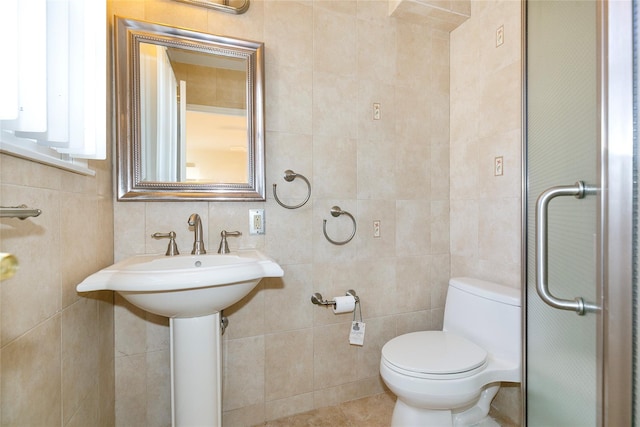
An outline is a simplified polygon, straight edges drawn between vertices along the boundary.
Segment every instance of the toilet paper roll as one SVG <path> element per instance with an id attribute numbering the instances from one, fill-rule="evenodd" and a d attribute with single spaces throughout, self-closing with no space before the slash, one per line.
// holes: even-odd
<path id="1" fill-rule="evenodd" d="M 335 305 L 334 309 L 334 313 L 337 314 L 353 312 L 355 308 L 355 299 L 351 294 L 346 296 L 342 296 L 334 297 Z"/>

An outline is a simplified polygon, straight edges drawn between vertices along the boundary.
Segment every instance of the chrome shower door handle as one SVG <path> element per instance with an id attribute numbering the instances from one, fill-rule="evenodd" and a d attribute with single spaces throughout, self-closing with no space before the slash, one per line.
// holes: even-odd
<path id="1" fill-rule="evenodd" d="M 582 181 L 578 181 L 574 186 L 560 186 L 552 187 L 543 192 L 537 199 L 535 224 L 536 228 L 536 288 L 539 295 L 544 302 L 550 306 L 558 309 L 574 311 L 579 315 L 583 315 L 587 312 L 594 312 L 599 310 L 598 306 L 584 301 L 583 297 L 577 297 L 573 300 L 562 299 L 556 297 L 549 292 L 548 275 L 547 231 L 548 227 L 547 222 L 548 205 L 553 198 L 561 196 L 574 196 L 579 199 L 583 198 L 587 195 L 593 195 L 597 193 L 597 188 L 588 186 Z"/>

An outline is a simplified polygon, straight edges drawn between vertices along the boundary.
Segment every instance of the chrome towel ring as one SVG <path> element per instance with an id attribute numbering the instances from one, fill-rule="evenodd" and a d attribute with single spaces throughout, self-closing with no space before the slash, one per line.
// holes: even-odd
<path id="1" fill-rule="evenodd" d="M 286 170 L 284 178 L 286 182 L 290 182 L 299 177 L 306 182 L 308 189 L 308 194 L 303 202 L 294 206 L 287 205 L 280 201 L 277 195 L 276 190 L 277 184 L 273 183 L 273 194 L 276 201 L 279 205 L 285 208 L 290 209 L 296 209 L 302 207 L 309 199 L 311 195 L 311 187 L 310 183 L 306 177 L 300 174 L 298 174 L 291 170 Z"/>
<path id="2" fill-rule="evenodd" d="M 337 245 L 343 245 L 351 241 L 355 235 L 357 227 L 355 219 L 351 213 L 344 211 L 338 206 L 333 206 L 330 212 L 333 217 L 338 217 L 344 214 L 351 218 L 353 225 L 353 230 L 349 238 L 343 241 L 335 241 L 328 236 L 326 230 L 326 225 L 327 221 L 325 218 L 323 221 L 323 232 L 326 239 L 331 243 Z"/>

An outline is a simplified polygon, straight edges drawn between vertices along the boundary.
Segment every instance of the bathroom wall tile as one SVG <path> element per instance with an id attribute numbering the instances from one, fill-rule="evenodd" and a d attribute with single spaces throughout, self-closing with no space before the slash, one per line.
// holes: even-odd
<path id="1" fill-rule="evenodd" d="M 338 14 L 343 14 L 349 16 L 355 16 L 357 13 L 357 1 L 351 0 L 341 1 L 343 0 L 337 1 L 332 0 L 326 1 L 322 0 L 320 1 L 313 1 L 314 8 L 318 11 L 329 11 Z"/>
<path id="2" fill-rule="evenodd" d="M 386 199 L 392 198 L 396 191 L 395 179 L 396 167 L 396 151 L 393 142 L 388 140 L 373 140 L 359 139 L 357 146 L 357 161 L 359 166 L 357 176 L 357 194 L 359 199 L 371 199 L 375 198 Z"/>
<path id="3" fill-rule="evenodd" d="M 396 278 L 396 261 L 392 258 L 379 258 L 371 261 L 360 261 L 352 265 L 357 274 L 357 279 L 353 284 L 353 288 L 357 293 L 360 298 L 363 315 L 367 318 L 390 315 L 397 312 L 397 302 L 398 294 L 396 290 L 398 285 L 395 280 Z"/>
<path id="4" fill-rule="evenodd" d="M 390 61 L 386 59 L 394 57 L 396 49 L 396 27 L 385 22 L 379 22 L 357 19 L 357 72 L 359 77 L 368 80 L 386 83 L 394 83 L 396 75 L 396 61 Z"/>
<path id="5" fill-rule="evenodd" d="M 193 7 L 186 4 L 176 4 L 171 0 L 144 0 L 145 6 L 144 12 L 145 14 L 144 18 L 149 21 L 187 28 L 199 31 L 207 31 L 207 9 Z"/>
<path id="6" fill-rule="evenodd" d="M 409 85 L 415 87 L 429 87 L 430 77 L 431 79 L 430 71 L 432 30 L 427 26 L 412 24 L 404 22 L 402 25 L 398 25 L 396 31 L 396 81 L 401 84 Z"/>
<path id="7" fill-rule="evenodd" d="M 3 185 L 14 184 L 18 184 L 26 187 L 43 188 L 58 190 L 61 189 L 61 177 L 64 172 L 59 169 L 19 158 L 2 153 L 0 153 L 1 164 L 0 173 L 0 181 Z M 28 204 L 21 199 L 7 201 L 3 206 L 15 206 L 23 204 L 32 207 Z M 33 206 L 39 208 L 39 206 Z"/>
<path id="8" fill-rule="evenodd" d="M 383 200 L 360 200 L 358 203 L 358 218 L 357 216 L 358 230 L 355 239 L 357 246 L 357 255 L 359 260 L 367 260 L 384 257 L 391 257 L 395 255 L 396 249 L 396 216 L 395 204 L 393 201 Z M 374 238 L 373 229 L 373 221 L 380 221 L 380 236 Z"/>
<path id="9" fill-rule="evenodd" d="M 430 223 L 431 208 L 429 201 L 417 200 L 398 200 L 396 203 L 396 254 L 399 256 L 419 256 L 429 254 L 431 250 L 431 228 L 423 225 Z"/>
<path id="10" fill-rule="evenodd" d="M 322 40 L 322 43 L 314 43 L 313 50 L 314 71 L 325 72 L 342 76 L 352 76 L 356 74 L 357 68 L 357 36 L 355 10 L 356 2 L 344 2 L 353 4 L 352 13 L 346 13 L 342 10 L 338 13 L 323 7 L 317 7 L 316 4 L 326 5 L 340 2 L 323 2 L 314 4 L 313 23 L 313 34 L 314 40 Z"/>
<path id="11" fill-rule="evenodd" d="M 384 391 L 384 386 L 381 379 L 378 374 L 378 376 L 323 389 L 317 389 L 314 393 L 314 408 L 322 408 L 339 404 L 339 403 L 357 399 L 361 397 L 374 395 Z"/>
<path id="12" fill-rule="evenodd" d="M 483 200 L 482 208 L 479 213 L 478 234 L 478 251 L 479 257 L 483 260 L 513 264 L 519 262 L 520 258 L 521 239 L 520 238 L 520 222 L 513 220 L 520 217 L 521 211 L 521 204 L 519 198 L 502 198 L 498 199 L 487 199 Z M 511 236 L 505 240 L 504 236 Z"/>
<path id="13" fill-rule="evenodd" d="M 397 312 L 402 313 L 428 309 L 432 306 L 431 297 L 431 284 L 430 282 L 432 259 L 429 255 L 417 257 L 405 257 L 397 258 L 396 263 L 396 274 L 395 278 L 396 288 Z"/>
<path id="14" fill-rule="evenodd" d="M 487 138 L 483 138 L 478 141 L 478 160 L 480 165 L 479 172 L 479 197 L 484 199 L 500 197 L 509 198 L 519 198 L 522 190 L 521 181 L 521 148 L 522 144 L 521 133 L 520 129 L 515 129 L 499 133 Z M 495 157 L 503 157 L 503 176 L 494 176 L 494 167 Z"/>
<path id="15" fill-rule="evenodd" d="M 314 343 L 313 330 L 309 328 L 300 330 L 267 335 L 265 342 L 265 401 L 270 401 L 307 393 L 313 391 L 314 381 Z"/>
<path id="16" fill-rule="evenodd" d="M 252 40 L 264 40 L 264 0 L 257 0 L 252 2 L 250 8 L 242 15 L 242 19 L 238 19 L 238 15 L 224 13 L 211 9 L 207 9 L 208 21 L 208 32 L 210 33 Z"/>
<path id="17" fill-rule="evenodd" d="M 314 328 L 314 354 L 313 383 L 316 390 L 337 386 L 353 382 L 357 379 L 357 373 L 356 369 L 357 359 L 357 349 L 350 345 L 348 341 L 349 325 L 343 324 L 319 326 Z"/>
<path id="18" fill-rule="evenodd" d="M 68 249 L 60 259 L 61 263 L 60 267 L 62 287 L 62 307 L 68 306 L 81 298 L 76 291 L 76 286 L 88 276 L 101 268 L 97 261 L 97 253 L 102 251 L 93 248 L 101 245 L 98 235 L 99 228 L 96 224 L 97 211 L 98 205 L 92 196 L 73 194 L 67 194 L 65 203 L 61 203 L 60 228 L 61 246 Z M 77 235 L 77 230 L 84 230 L 81 237 Z"/>
<path id="19" fill-rule="evenodd" d="M 357 109 L 358 131 L 358 138 L 366 140 L 395 140 L 395 127 L 397 114 L 394 108 L 395 102 L 395 86 L 389 83 L 385 80 L 381 81 L 373 77 L 369 78 L 361 77 L 358 82 L 358 98 Z M 373 109 L 374 102 L 380 105 L 380 118 L 374 120 Z M 376 60 L 381 63 L 380 58 L 385 58 L 372 48 L 371 53 L 375 52 Z M 377 68 L 375 65 L 371 68 Z"/>
<path id="20" fill-rule="evenodd" d="M 450 278 L 459 276 L 453 273 L 451 266 L 453 263 L 449 254 L 432 255 L 431 272 L 430 282 L 431 284 L 431 308 L 444 308 L 446 294 Z"/>
<path id="21" fill-rule="evenodd" d="M 63 423 L 66 424 L 82 405 L 85 398 L 95 389 L 96 375 L 99 359 L 98 355 L 99 345 L 99 336 L 93 332 L 97 329 L 98 315 L 97 301 L 85 298 L 79 300 L 62 312 L 62 409 Z"/>
<path id="22" fill-rule="evenodd" d="M 357 15 L 358 19 L 362 19 L 372 21 L 376 21 L 385 23 L 389 23 L 389 18 L 388 14 L 389 10 L 388 1 L 368 0 L 357 0 Z"/>
<path id="23" fill-rule="evenodd" d="M 395 336 L 397 336 L 408 333 L 426 330 L 435 330 L 433 323 L 432 324 L 430 312 L 426 310 L 420 310 L 422 311 L 417 311 L 399 314 L 394 316 L 395 320 Z"/>
<path id="24" fill-rule="evenodd" d="M 478 202 L 474 200 L 451 200 L 451 254 L 456 255 L 473 256 L 478 254 L 478 240 L 479 234 L 478 227 L 479 211 Z"/>
<path id="25" fill-rule="evenodd" d="M 147 420 L 146 425 L 155 426 L 162 426 L 171 427 L 171 366 L 170 353 L 169 349 L 158 351 L 154 351 L 146 353 L 146 363 L 147 367 L 146 380 L 146 392 Z"/>
<path id="26" fill-rule="evenodd" d="M 433 124 L 429 119 L 431 115 L 430 109 L 435 107 L 431 105 L 430 98 L 430 91 L 422 88 L 418 89 L 414 86 L 410 85 L 397 85 L 395 87 L 395 103 L 394 108 L 396 120 L 395 126 L 396 138 L 411 141 L 418 144 L 429 142 Z"/>
<path id="27" fill-rule="evenodd" d="M 15 206 L 23 203 L 29 206 L 41 209 L 44 213 L 37 217 L 21 220 L 14 218 L 3 218 L 0 223 L 2 238 L 0 245 L 2 251 L 13 253 L 20 263 L 20 269 L 15 276 L 3 282 L 0 290 L 2 294 L 0 315 L 1 319 L 1 343 L 4 345 L 57 313 L 61 307 L 61 280 L 60 263 L 61 251 L 51 249 L 60 246 L 60 217 L 59 213 L 60 199 L 57 193 L 51 190 L 2 184 L 0 200 L 2 206 Z"/>
<path id="28" fill-rule="evenodd" d="M 450 153 L 448 144 L 432 144 L 431 149 L 431 156 L 429 165 L 431 174 L 430 176 L 431 188 L 431 200 L 448 200 L 450 197 L 450 171 L 454 170 L 450 168 Z"/>
<path id="29" fill-rule="evenodd" d="M 146 329 L 146 346 L 145 351 L 148 352 L 158 351 L 168 349 L 170 345 L 169 328 L 169 320 L 167 317 L 156 315 L 152 313 L 146 312 L 144 317 Z"/>
<path id="30" fill-rule="evenodd" d="M 352 76 L 314 70 L 313 77 L 313 134 L 333 137 L 352 138 L 357 137 L 356 104 L 358 86 L 356 78 Z"/>
<path id="31" fill-rule="evenodd" d="M 410 138 L 404 139 L 395 142 L 396 154 L 395 159 L 396 163 L 395 168 L 395 182 L 396 198 L 405 200 L 428 199 L 432 196 L 431 188 L 433 179 L 438 180 L 445 175 L 438 176 L 434 175 L 434 169 L 431 165 L 432 150 L 431 145 L 426 138 L 422 138 L 415 140 Z M 446 172 L 448 175 L 448 162 L 447 160 Z"/>
<path id="32" fill-rule="evenodd" d="M 263 423 L 265 419 L 265 403 L 260 403 L 233 410 L 224 411 L 222 415 L 223 419 L 223 426 L 244 427 L 256 426 Z"/>
<path id="33" fill-rule="evenodd" d="M 312 188 L 315 205 L 319 199 L 326 198 L 354 198 L 357 193 L 357 139 L 341 137 L 314 135 L 313 140 L 313 171 Z"/>
<path id="34" fill-rule="evenodd" d="M 290 397 L 276 400 L 268 401 L 265 406 L 265 420 L 273 420 L 312 410 L 314 408 L 313 393 L 303 393 L 305 394 L 300 394 Z"/>
<path id="35" fill-rule="evenodd" d="M 89 394 L 84 399 L 81 406 L 79 408 L 71 417 L 64 427 L 80 427 L 101 425 L 99 417 L 99 399 L 95 390 L 89 390 Z"/>
<path id="36" fill-rule="evenodd" d="M 137 355 L 116 357 L 115 362 L 116 373 L 115 384 L 116 408 L 116 421 L 125 423 L 129 425 L 147 425 L 147 396 L 146 392 L 147 380 L 146 355 L 142 354 Z"/>
<path id="37" fill-rule="evenodd" d="M 229 322 L 229 326 L 225 331 L 225 338 L 229 340 L 260 335 L 265 333 L 265 308 L 264 301 L 265 297 L 264 286 L 264 282 L 261 281 L 251 292 L 238 302 L 223 311 L 223 315 L 228 317 Z"/>
<path id="38" fill-rule="evenodd" d="M 479 154 L 478 153 L 478 145 L 474 139 L 469 141 L 462 141 L 456 144 L 452 144 L 450 150 L 450 165 L 451 171 L 450 192 L 452 200 L 472 199 L 476 197 L 479 192 L 478 186 L 480 165 L 478 163 Z"/>
<path id="39" fill-rule="evenodd" d="M 313 79 L 313 74 L 311 69 L 304 67 L 282 65 L 278 66 L 266 62 L 265 67 L 266 81 L 265 118 L 265 126 L 267 131 L 277 131 L 312 135 L 312 117 L 313 107 L 312 103 Z M 276 78 L 269 78 L 269 76 L 279 76 Z"/>
<path id="40" fill-rule="evenodd" d="M 132 255 L 145 253 L 147 239 L 151 239 L 146 234 L 146 203 L 138 202 L 134 203 L 114 202 L 114 234 L 116 238 L 114 242 L 114 262 L 118 262 Z"/>
<path id="41" fill-rule="evenodd" d="M 445 200 L 446 201 L 431 201 L 431 253 L 436 254 L 444 254 L 449 253 L 450 235 L 450 219 L 449 202 Z"/>
<path id="42" fill-rule="evenodd" d="M 312 219 L 313 213 L 312 202 L 308 202 L 303 207 L 296 209 L 286 209 L 279 206 L 275 201 L 271 200 L 266 204 L 265 217 L 265 251 L 282 266 L 297 264 L 312 263 L 312 247 L 306 243 L 311 241 L 312 235 Z M 277 187 L 280 200 L 284 203 L 293 206 L 303 202 L 306 195 L 295 198 L 285 198 L 281 196 L 288 191 L 291 184 L 283 180 Z M 300 179 L 295 179 L 295 186 L 301 185 L 307 188 Z"/>
<path id="43" fill-rule="evenodd" d="M 521 115 L 521 101 L 519 96 L 511 95 L 520 93 L 520 86 L 521 66 L 520 62 L 516 62 L 485 76 L 483 88 L 480 100 L 481 105 L 492 106 L 498 106 L 498 111 L 487 108 L 479 110 L 479 136 L 484 137 L 506 129 L 517 129 L 520 127 Z"/>
<path id="44" fill-rule="evenodd" d="M 115 336 L 115 357 L 133 355 L 146 352 L 147 334 L 147 326 L 144 320 L 146 316 L 144 311 L 128 302 L 119 294 L 115 292 L 114 320 Z"/>
<path id="45" fill-rule="evenodd" d="M 60 316 L 56 316 L 39 325 L 1 349 L 2 357 L 2 365 L 0 369 L 0 383 L 2 399 L 1 405 L 2 425 L 47 425 L 52 420 L 60 420 L 62 407 L 60 394 L 61 386 L 61 320 Z"/>
<path id="46" fill-rule="evenodd" d="M 391 316 L 380 317 L 365 319 L 365 338 L 363 347 L 357 347 L 357 379 L 374 378 L 379 376 L 381 350 L 385 343 L 396 336 L 396 326 L 392 315 Z"/>
<path id="47" fill-rule="evenodd" d="M 313 58 L 313 9 L 311 4 L 296 2 L 264 1 L 265 28 L 264 33 L 264 42 L 267 49 L 267 60 L 277 68 L 293 64 L 299 68 L 311 69 Z"/>
<path id="48" fill-rule="evenodd" d="M 263 278 L 264 308 L 264 326 L 267 333 L 307 328 L 313 325 L 314 306 L 309 301 L 310 297 L 315 291 L 313 287 L 313 269 L 311 264 L 304 264 L 300 265 L 289 265 L 283 266 L 284 272 L 284 278 Z"/>
<path id="49" fill-rule="evenodd" d="M 265 369 L 265 337 L 261 336 L 225 340 L 223 348 L 224 367 L 223 376 L 223 410 L 227 411 L 243 407 L 264 403 Z"/>

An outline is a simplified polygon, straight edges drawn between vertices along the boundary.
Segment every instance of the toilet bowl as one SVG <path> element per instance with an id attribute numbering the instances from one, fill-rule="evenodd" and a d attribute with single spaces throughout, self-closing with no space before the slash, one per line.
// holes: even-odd
<path id="1" fill-rule="evenodd" d="M 449 284 L 442 331 L 425 331 L 409 333 L 392 339 L 383 346 L 380 367 L 381 376 L 388 387 L 397 397 L 391 425 L 395 427 L 432 426 L 470 426 L 486 419 L 491 401 L 498 391 L 501 382 L 519 382 L 521 370 L 520 349 L 520 292 L 516 289 L 472 278 L 452 278 Z"/>

